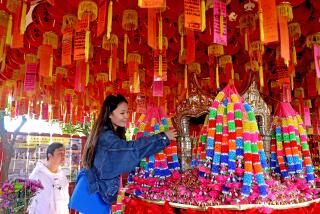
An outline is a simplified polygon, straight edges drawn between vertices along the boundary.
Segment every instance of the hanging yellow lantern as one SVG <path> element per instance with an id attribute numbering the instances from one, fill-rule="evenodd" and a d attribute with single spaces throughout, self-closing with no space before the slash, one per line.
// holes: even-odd
<path id="1" fill-rule="evenodd" d="M 129 10 L 124 10 L 122 20 L 122 27 L 126 32 L 124 36 L 124 64 L 126 64 L 127 60 L 127 50 L 128 38 L 127 31 L 133 31 L 137 29 L 138 25 L 138 15 L 136 10 L 128 9 Z"/>
<path id="2" fill-rule="evenodd" d="M 262 56 L 264 52 L 264 45 L 262 41 L 258 40 L 256 41 L 254 41 L 250 43 L 249 54 L 250 57 L 255 59 L 258 60 L 259 64 L 262 64 Z"/>
<path id="3" fill-rule="evenodd" d="M 9 12 L 13 13 L 17 12 L 17 11 L 21 5 L 21 0 L 7 0 L 6 8 L 7 8 Z"/>
<path id="4" fill-rule="evenodd" d="M 217 44 L 212 44 L 208 46 L 208 54 L 209 58 L 211 56 L 218 57 L 224 55 L 224 50 L 223 45 Z"/>
<path id="5" fill-rule="evenodd" d="M 128 62 L 133 62 L 139 64 L 141 64 L 141 55 L 137 53 L 129 53 L 128 56 Z"/>
<path id="6" fill-rule="evenodd" d="M 223 68 L 225 68 L 226 64 L 231 63 L 232 63 L 232 56 L 230 55 L 224 55 L 220 57 L 219 58 L 219 65 Z"/>
<path id="7" fill-rule="evenodd" d="M 306 40 L 306 44 L 308 48 L 312 48 L 314 44 L 315 45 L 320 45 L 320 32 L 313 34 L 307 36 Z"/>
<path id="8" fill-rule="evenodd" d="M 163 36 L 161 37 L 163 38 L 158 37 L 156 38 L 158 41 L 158 43 L 156 43 L 156 49 L 154 52 L 154 64 L 158 64 L 158 67 L 156 67 L 155 66 L 154 71 L 157 72 L 158 76 L 161 77 L 163 76 L 163 72 L 165 72 L 168 70 L 166 69 L 163 71 L 163 63 L 165 63 L 165 65 L 164 67 L 166 68 L 166 62 L 167 64 L 166 57 L 166 51 L 168 47 L 168 41 L 167 37 Z M 158 59 L 155 58 L 158 57 Z M 160 41 L 161 39 L 161 43 Z M 161 49 L 160 47 L 161 45 Z"/>
<path id="9" fill-rule="evenodd" d="M 140 87 L 139 68 L 139 64 L 141 64 L 141 55 L 137 53 L 129 53 L 128 56 L 128 71 L 129 77 L 130 91 L 133 93 L 139 93 L 140 91 Z"/>
<path id="10" fill-rule="evenodd" d="M 75 15 L 71 14 L 68 14 L 63 16 L 63 20 L 61 30 L 62 34 L 63 33 L 70 29 L 74 30 L 76 26 L 77 21 L 77 17 Z"/>
<path id="11" fill-rule="evenodd" d="M 224 69 L 226 74 L 227 74 L 227 77 L 229 77 L 229 83 L 233 84 L 234 76 L 234 72 L 232 60 L 232 56 L 230 55 L 224 55 L 220 57 L 219 58 L 219 66 L 223 68 Z"/>
<path id="12" fill-rule="evenodd" d="M 118 36 L 115 34 L 111 34 L 109 39 L 108 39 L 106 34 L 103 36 L 102 47 L 103 48 L 107 50 L 110 50 L 115 47 L 118 47 Z"/>
<path id="13" fill-rule="evenodd" d="M 78 6 L 78 19 L 80 20 L 85 16 L 89 16 L 89 21 L 95 21 L 97 19 L 98 13 L 98 9 L 97 5 L 94 1 L 88 0 L 84 0 L 80 2 Z"/>
<path id="14" fill-rule="evenodd" d="M 245 36 L 245 50 L 248 50 L 249 44 L 248 38 L 248 34 L 251 32 L 254 32 L 256 28 L 256 16 L 254 13 L 248 12 L 240 16 L 239 21 L 240 29 L 240 33 Z"/>
<path id="15" fill-rule="evenodd" d="M 98 81 L 102 81 L 104 83 L 108 81 L 108 74 L 106 73 L 101 72 L 97 74 L 96 79 Z"/>
<path id="16" fill-rule="evenodd" d="M 58 37 L 56 33 L 52 32 L 45 32 L 43 36 L 43 40 L 42 44 L 44 44 L 51 45 L 53 49 L 57 49 L 58 47 Z"/>
<path id="17" fill-rule="evenodd" d="M 295 41 L 299 39 L 301 35 L 301 33 L 300 24 L 298 23 L 291 23 L 288 25 L 289 35 L 291 36 L 292 40 L 292 60 L 294 65 L 297 65 L 297 58 L 295 45 Z"/>
<path id="18" fill-rule="evenodd" d="M 281 2 L 277 7 L 277 11 L 279 16 L 283 16 L 286 17 L 287 21 L 287 22 L 291 22 L 293 19 L 293 15 L 292 6 L 290 2 Z"/>
<path id="19" fill-rule="evenodd" d="M 10 46 L 12 41 L 12 16 L 11 14 L 7 14 L 5 11 L 1 10 L 0 11 L 0 32 L 0 38 L 2 42 L 2 40 L 4 35 L 5 35 L 6 40 L 6 44 Z M 7 33 L 5 34 L 3 33 Z M 1 47 L 1 43 L 0 45 Z M 1 52 L 1 48 L 0 50 Z"/>
<path id="20" fill-rule="evenodd" d="M 257 60 L 259 65 L 259 72 L 260 86 L 262 87 L 264 86 L 263 69 L 263 65 L 262 56 L 264 52 L 264 45 L 262 41 L 260 40 L 259 40 L 252 42 L 250 45 L 249 52 L 249 56 L 252 58 Z"/>
<path id="21" fill-rule="evenodd" d="M 111 53 L 109 59 L 109 81 L 111 81 L 116 79 L 116 65 L 117 55 L 118 39 L 117 35 L 113 34 L 110 34 L 109 40 L 107 35 L 106 33 L 103 37 L 102 48 L 103 48 L 112 52 Z"/>
<path id="22" fill-rule="evenodd" d="M 196 73 L 198 76 L 201 72 L 201 64 L 196 62 L 194 62 L 190 64 L 189 63 L 188 68 L 189 72 L 194 73 Z"/>
<path id="23" fill-rule="evenodd" d="M 62 42 L 61 65 L 63 66 L 72 64 L 72 45 L 74 33 L 74 31 L 76 28 L 77 22 L 77 18 L 76 16 L 71 14 L 68 14 L 63 16 L 63 21 L 61 29 L 62 34 L 63 34 L 62 38 Z"/>
<path id="24" fill-rule="evenodd" d="M 5 60 L 6 56 L 5 52 L 6 38 L 8 36 L 7 27 L 8 29 L 9 16 L 5 11 L 1 10 L 0 11 L 0 61 L 1 65 L 0 67 L 0 71 L 3 71 L 5 67 Z M 12 17 L 10 15 L 11 19 L 12 21 Z"/>
<path id="25" fill-rule="evenodd" d="M 84 56 L 85 62 L 88 62 L 90 51 L 90 22 L 94 21 L 97 19 L 98 13 L 98 9 L 97 5 L 94 1 L 88 0 L 84 0 L 79 3 L 78 8 L 78 17 L 79 21 L 77 23 L 77 31 L 76 35 L 75 44 L 78 42 L 79 43 L 83 42 L 84 39 L 84 47 L 82 46 L 77 48 L 77 50 L 75 47 L 75 52 L 74 57 L 77 61 L 77 59 L 82 59 L 82 55 L 84 50 Z M 89 75 L 89 71 L 87 68 L 87 76 Z M 85 35 L 82 34 L 83 30 L 85 33 Z M 77 36 L 77 32 L 78 34 L 79 32 L 78 37 Z"/>
<path id="26" fill-rule="evenodd" d="M 294 23 L 290 23 L 288 26 L 289 34 L 294 40 L 298 40 L 299 39 L 301 35 L 301 31 L 300 24 L 295 22 Z"/>
<path id="27" fill-rule="evenodd" d="M 178 29 L 180 36 L 181 40 L 180 41 L 180 56 L 183 56 L 185 54 L 184 47 L 184 37 L 186 33 L 185 30 L 185 24 L 184 26 L 185 21 L 184 18 L 185 20 L 184 14 L 181 14 L 178 18 Z"/>
<path id="28" fill-rule="evenodd" d="M 259 71 L 259 62 L 257 60 L 253 60 L 251 61 L 246 63 L 245 65 L 245 69 L 248 73 L 248 71 L 252 71 L 256 72 Z"/>
<path id="29" fill-rule="evenodd" d="M 28 64 L 36 64 L 38 62 L 38 58 L 37 55 L 31 54 L 26 54 L 25 57 L 25 63 Z"/>
<path id="30" fill-rule="evenodd" d="M 217 44 L 212 44 L 208 46 L 208 50 L 209 64 L 212 69 L 216 60 L 215 59 L 215 58 L 224 55 L 224 49 L 223 45 Z M 217 61 L 216 64 L 215 72 L 216 80 L 216 87 L 218 88 L 220 87 L 219 82 L 219 65 Z M 214 71 L 209 71 L 213 74 L 211 76 L 213 79 Z M 213 80 L 214 79 L 210 80 L 213 81 Z"/>

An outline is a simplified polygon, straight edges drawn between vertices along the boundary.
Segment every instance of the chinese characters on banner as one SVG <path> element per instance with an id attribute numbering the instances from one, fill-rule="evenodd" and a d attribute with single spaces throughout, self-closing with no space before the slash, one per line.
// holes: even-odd
<path id="1" fill-rule="evenodd" d="M 219 0 L 214 0 L 213 15 L 214 30 L 213 39 L 213 43 L 220 44 L 226 46 L 227 46 L 227 27 L 226 8 L 226 3 Z"/>
<path id="2" fill-rule="evenodd" d="M 154 81 L 153 84 L 153 96 L 161 96 L 162 98 L 163 94 L 163 81 Z"/>
<path id="3" fill-rule="evenodd" d="M 264 37 L 264 43 L 268 43 L 278 41 L 278 33 L 277 20 L 277 16 L 276 11 L 277 13 L 276 5 L 276 1 L 274 0 L 261 0 L 261 6 L 263 13 L 263 17 Z"/>
<path id="4" fill-rule="evenodd" d="M 200 0 L 184 0 L 184 7 L 185 23 L 185 27 L 191 29 L 200 31 L 201 29 L 201 17 L 200 4 Z"/>
<path id="5" fill-rule="evenodd" d="M 26 69 L 24 84 L 24 90 L 25 92 L 34 91 L 36 86 L 36 78 L 37 68 L 37 64 L 27 64 Z"/>
<path id="6" fill-rule="evenodd" d="M 317 77 L 318 78 L 320 78 L 320 66 L 319 68 L 320 64 L 320 46 L 316 45 L 314 45 L 314 56 L 315 66 Z"/>
<path id="7" fill-rule="evenodd" d="M 138 5 L 142 8 L 162 8 L 166 6 L 166 0 L 142 0 L 138 3 L 141 3 Z"/>

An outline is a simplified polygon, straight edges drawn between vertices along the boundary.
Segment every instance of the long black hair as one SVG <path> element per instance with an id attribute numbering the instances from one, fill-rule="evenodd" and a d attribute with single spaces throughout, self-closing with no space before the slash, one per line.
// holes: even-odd
<path id="1" fill-rule="evenodd" d="M 92 166 L 94 159 L 95 153 L 95 149 L 98 138 L 103 129 L 111 130 L 119 136 L 120 138 L 125 139 L 125 127 L 119 127 L 115 130 L 111 120 L 109 116 L 118 106 L 121 103 L 128 103 L 128 102 L 125 97 L 119 94 L 117 95 L 109 95 L 104 101 L 99 114 L 93 126 L 91 131 L 84 149 L 84 153 L 82 157 L 82 162 L 84 167 L 88 169 Z"/>

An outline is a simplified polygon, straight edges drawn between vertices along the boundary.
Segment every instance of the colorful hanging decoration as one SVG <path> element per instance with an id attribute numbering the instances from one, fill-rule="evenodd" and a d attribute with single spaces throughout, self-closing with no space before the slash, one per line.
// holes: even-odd
<path id="1" fill-rule="evenodd" d="M 223 55 L 224 55 L 224 49 L 222 45 L 218 44 L 211 44 L 208 48 L 209 64 L 210 68 L 209 72 L 210 72 L 209 76 L 210 76 L 211 83 L 213 83 L 214 76 L 215 74 L 216 83 L 216 87 L 217 89 L 220 88 L 219 79 L 219 64 L 217 58 Z M 215 65 L 215 71 L 214 68 L 214 63 Z"/>
<path id="2" fill-rule="evenodd" d="M 180 46 L 179 63 L 183 64 L 182 61 L 184 60 L 182 60 L 185 56 L 184 38 L 184 37 L 186 33 L 185 29 L 184 22 L 185 19 L 184 14 L 181 14 L 178 18 L 178 29 L 180 36 Z"/>
<path id="3" fill-rule="evenodd" d="M 185 28 L 186 28 L 194 30 L 201 30 L 201 1 L 199 0 L 184 0 L 184 24 Z"/>
<path id="4" fill-rule="evenodd" d="M 128 56 L 127 70 L 129 78 L 129 81 L 130 93 L 139 93 L 140 91 L 140 87 L 139 68 L 139 64 L 141 64 L 141 55 L 137 53 L 129 53 Z"/>
<path id="5" fill-rule="evenodd" d="M 74 32 L 77 22 L 77 18 L 76 16 L 71 14 L 68 14 L 63 16 L 63 22 L 61 30 L 62 34 L 62 49 L 61 64 L 62 66 L 69 65 L 72 63 L 72 50 L 73 36 Z"/>
<path id="6" fill-rule="evenodd" d="M 269 43 L 278 41 L 278 28 L 277 15 L 276 4 L 276 0 L 270 0 L 266 1 L 262 0 L 259 0 L 259 15 L 260 35 L 260 41 L 264 43 Z M 261 12 L 262 9 L 262 12 L 263 26 L 262 28 L 261 27 L 262 25 L 260 16 Z M 263 28 L 263 32 L 262 29 Z"/>
<path id="7" fill-rule="evenodd" d="M 254 60 L 253 59 L 257 60 L 257 61 L 259 65 L 259 77 L 260 87 L 264 87 L 264 83 L 263 66 L 263 62 L 262 57 L 264 53 L 264 43 L 259 40 L 257 41 L 255 41 L 251 42 L 250 46 L 249 51 L 250 60 Z"/>
<path id="8" fill-rule="evenodd" d="M 2 10 L 0 10 L 0 72 L 4 71 L 5 67 L 6 55 L 6 43 L 8 36 L 11 36 L 9 26 L 9 22 L 10 18 L 11 17 L 11 21 L 12 23 L 12 18 L 10 15 L 9 17 L 9 14 Z"/>
<path id="9" fill-rule="evenodd" d="M 240 31 L 241 35 L 244 35 L 245 39 L 245 50 L 248 51 L 249 49 L 250 38 L 249 37 L 250 33 L 255 31 L 256 29 L 256 21 L 255 14 L 249 11 L 247 12 L 246 12 L 242 15 L 241 15 L 239 19 Z"/>
<path id="10" fill-rule="evenodd" d="M 299 37 L 300 39 L 301 33 L 300 24 L 295 22 L 288 25 L 289 33 L 289 34 L 292 39 L 292 53 L 291 57 L 292 59 L 292 63 L 295 65 L 297 65 L 297 57 L 295 45 L 295 41 L 298 41 Z"/>
<path id="11" fill-rule="evenodd" d="M 291 22 L 293 18 L 292 5 L 289 3 L 291 2 L 281 2 L 277 7 L 278 17 L 280 32 L 280 38 L 281 52 L 281 56 L 285 61 L 287 65 L 288 65 L 290 58 L 290 54 L 289 52 L 290 48 L 289 41 L 288 22 Z"/>
<path id="12" fill-rule="evenodd" d="M 156 47 L 153 53 L 154 73 L 154 81 L 167 81 L 167 62 L 166 51 L 168 48 L 168 41 L 167 37 L 164 36 L 163 35 L 161 44 L 158 42 L 158 46 L 157 44 Z M 158 36 L 158 41 L 159 41 L 159 37 Z M 161 45 L 161 49 L 160 48 Z"/>
<path id="13" fill-rule="evenodd" d="M 222 1 L 218 0 L 214 0 L 213 13 L 213 43 L 220 44 L 226 46 L 227 46 L 227 20 L 226 7 L 226 3 Z"/>
<path id="14" fill-rule="evenodd" d="M 36 55 L 30 54 L 26 54 L 26 58 L 25 63 L 26 61 L 25 71 L 24 88 L 24 92 L 34 92 L 36 88 L 36 80 L 38 68 L 38 58 Z"/>
<path id="15" fill-rule="evenodd" d="M 52 32 L 45 32 L 43 36 L 43 41 L 42 45 L 38 48 L 39 68 L 39 72 L 40 76 L 46 77 L 50 77 L 52 76 L 53 64 L 53 49 L 57 49 L 58 47 L 58 35 Z"/>
<path id="16" fill-rule="evenodd" d="M 287 179 L 293 176 L 298 176 L 301 178 L 306 178 L 307 181 L 312 183 L 314 180 L 314 171 L 313 166 L 311 160 L 310 153 L 307 141 L 307 137 L 303 122 L 300 116 L 295 112 L 290 103 L 281 102 L 277 106 L 275 112 L 272 128 L 272 136 L 270 144 L 271 148 L 271 153 L 270 168 L 275 174 L 280 174 L 282 178 Z"/>
<path id="17" fill-rule="evenodd" d="M 312 48 L 313 46 L 314 55 L 315 71 L 316 69 L 317 78 L 320 78 L 320 61 L 319 63 L 320 55 L 320 32 L 313 34 L 307 36 L 306 41 L 306 43 L 307 47 Z"/>
<path id="18" fill-rule="evenodd" d="M 109 81 L 115 81 L 117 77 L 117 69 L 118 65 L 117 64 L 117 53 L 118 43 L 118 39 L 117 35 L 113 34 L 112 34 L 108 37 L 106 34 L 103 36 L 102 47 L 103 48 L 111 52 L 108 64 L 109 66 Z"/>
<path id="19" fill-rule="evenodd" d="M 128 9 L 123 11 L 122 22 L 122 29 L 126 31 L 124 37 L 124 64 L 128 63 L 127 62 L 127 47 L 129 40 L 127 33 L 127 31 L 133 31 L 137 29 L 138 25 L 138 15 L 136 10 Z"/>
<path id="20" fill-rule="evenodd" d="M 227 82 L 229 82 L 233 84 L 234 76 L 234 71 L 232 61 L 232 56 L 230 55 L 224 55 L 220 57 L 219 58 L 219 65 L 225 72 Z"/>

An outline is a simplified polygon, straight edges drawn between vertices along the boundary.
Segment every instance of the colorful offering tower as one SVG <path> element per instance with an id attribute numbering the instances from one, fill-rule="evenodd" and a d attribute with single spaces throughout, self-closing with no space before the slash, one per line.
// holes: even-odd
<path id="1" fill-rule="evenodd" d="M 208 130 L 206 150 L 206 155 L 205 159 L 199 161 L 204 163 L 199 165 L 200 176 L 211 178 L 212 182 L 216 182 L 216 178 L 222 175 L 228 175 L 228 179 L 224 182 L 240 182 L 242 187 L 241 191 L 243 196 L 249 196 L 254 178 L 258 185 L 259 193 L 261 197 L 267 196 L 267 190 L 264 177 L 264 171 L 267 167 L 266 156 L 264 152 L 263 144 L 260 138 L 257 124 L 254 113 L 248 103 L 245 103 L 238 93 L 233 85 L 229 85 L 217 95 L 209 112 Z M 228 188 L 223 186 L 224 192 L 228 192 Z"/>
<path id="2" fill-rule="evenodd" d="M 308 146 L 306 130 L 305 129 L 301 117 L 295 111 L 289 103 L 282 102 L 277 105 L 273 121 L 272 130 L 272 136 L 270 144 L 271 148 L 271 154 L 270 167 L 273 172 L 277 174 L 280 174 L 282 178 L 287 179 L 293 176 L 305 177 L 308 182 L 314 182 L 314 171 L 310 155 L 309 146 Z"/>

